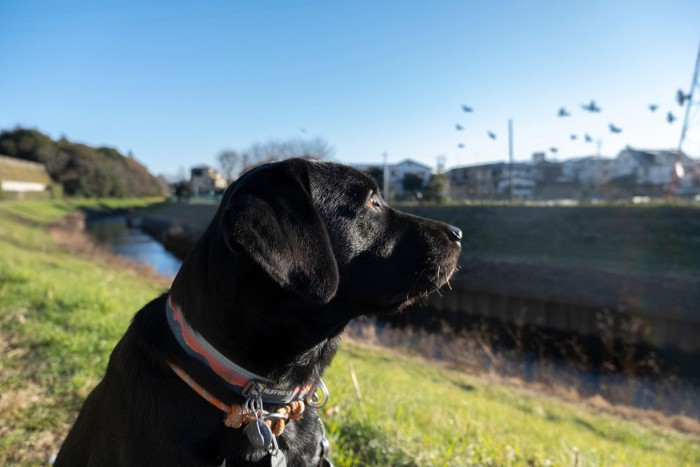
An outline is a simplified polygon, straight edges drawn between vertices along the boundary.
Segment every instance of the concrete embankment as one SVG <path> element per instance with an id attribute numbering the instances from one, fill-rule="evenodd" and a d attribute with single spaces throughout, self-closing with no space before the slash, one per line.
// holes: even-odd
<path id="1" fill-rule="evenodd" d="M 140 226 L 144 231 L 163 244 L 165 248 L 172 252 L 180 258 L 184 258 L 199 237 L 204 231 L 218 208 L 218 205 L 205 204 L 167 203 L 138 214 Z"/>
<path id="2" fill-rule="evenodd" d="M 521 258 L 517 260 L 486 255 L 471 257 L 467 255 L 478 248 L 473 239 L 479 235 L 488 236 L 488 227 L 480 226 L 480 231 L 465 239 L 465 252 L 460 271 L 451 282 L 451 290 L 446 290 L 440 295 L 433 294 L 424 305 L 433 310 L 433 314 L 421 314 L 422 318 L 442 319 L 457 327 L 464 321 L 484 318 L 521 326 L 528 326 L 543 330 L 604 340 L 612 337 L 621 341 L 689 354 L 700 354 L 700 276 L 692 274 L 636 272 L 625 272 L 611 268 L 576 266 L 576 261 L 535 261 Z M 177 255 L 183 257 L 206 227 L 218 207 L 213 205 L 168 204 L 147 212 L 143 217 L 142 227 Z M 670 230 L 668 216 L 662 218 L 663 222 L 654 219 L 659 214 L 640 211 L 651 219 L 648 226 L 632 225 L 624 238 L 611 227 L 606 230 L 603 211 L 565 211 L 559 225 L 544 227 L 533 224 L 544 231 L 569 229 L 572 244 L 581 237 L 586 245 L 592 245 L 589 229 L 571 228 L 570 222 L 581 223 L 580 216 L 589 215 L 597 222 L 597 235 L 609 236 L 611 242 L 629 243 L 635 235 L 644 236 L 659 229 Z M 489 215 L 502 224 L 513 221 L 502 208 L 479 207 L 476 211 L 482 221 L 491 222 Z M 435 209 L 438 218 L 448 215 L 456 219 L 442 219 L 462 227 L 467 223 L 457 207 L 443 211 Z M 525 215 L 542 216 L 542 210 L 525 210 L 516 213 L 521 224 L 526 224 Z M 686 229 L 688 222 L 683 221 L 685 213 L 671 210 L 671 215 L 676 216 Z M 693 243 L 700 233 L 692 233 L 680 240 Z M 612 218 L 631 214 L 619 210 L 610 214 Z M 418 214 L 429 215 L 432 211 L 424 206 Z M 465 235 L 474 228 L 467 225 Z"/>
<path id="3" fill-rule="evenodd" d="M 451 289 L 440 296 L 430 296 L 427 306 L 437 311 L 442 318 L 449 322 L 457 323 L 467 316 L 494 319 L 502 322 L 585 337 L 607 339 L 612 337 L 627 344 L 642 345 L 684 353 L 700 353 L 700 322 L 698 315 L 700 308 L 700 278 L 684 276 L 631 274 L 588 268 L 495 260 L 464 260 L 462 269 L 454 278 Z"/>

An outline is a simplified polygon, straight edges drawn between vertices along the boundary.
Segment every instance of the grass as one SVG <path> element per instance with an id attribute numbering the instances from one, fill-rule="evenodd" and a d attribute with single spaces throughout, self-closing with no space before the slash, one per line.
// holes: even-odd
<path id="1" fill-rule="evenodd" d="M 608 205 L 575 207 L 454 205 L 450 206 L 406 206 L 401 208 L 413 213 L 441 220 L 457 226 L 464 231 L 463 253 L 468 256 L 524 260 L 530 262 L 555 263 L 616 270 L 622 272 L 700 274 L 700 207 L 666 205 L 630 206 Z"/>
<path id="2" fill-rule="evenodd" d="M 352 341 L 346 342 L 325 377 L 332 398 L 324 416 L 336 465 L 670 465 L 700 465 L 700 438 L 607 415 L 580 404 L 570 403 L 442 368 L 433 363 Z M 102 376 L 111 350 L 126 328 L 134 312 L 164 289 L 163 283 L 69 252 L 53 243 L 48 224 L 78 207 L 102 206 L 119 207 L 119 202 L 53 202 L 0 202 L 0 425 L 0 465 L 41 465 L 56 451 L 87 394 Z"/>
<path id="3" fill-rule="evenodd" d="M 700 460 L 698 439 L 624 420 L 597 412 L 580 404 L 567 403 L 520 388 L 514 388 L 440 368 L 423 360 L 386 352 L 377 348 L 356 344 L 345 346 L 325 379 L 338 406 L 337 413 L 325 419 L 337 454 L 336 463 L 340 465 L 662 465 L 696 465 Z M 360 389 L 361 399 L 353 382 L 353 371 Z"/>

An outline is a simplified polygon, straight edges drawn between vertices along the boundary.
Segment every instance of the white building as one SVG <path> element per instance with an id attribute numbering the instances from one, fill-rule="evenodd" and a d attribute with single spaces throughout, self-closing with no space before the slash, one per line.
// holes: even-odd
<path id="1" fill-rule="evenodd" d="M 39 192 L 45 192 L 51 185 L 51 179 L 46 170 L 44 164 L 5 156 L 0 156 L 0 192 L 10 192 L 15 193 L 18 198 L 22 198 L 24 193 Z"/>
<path id="2" fill-rule="evenodd" d="M 697 177 L 695 161 L 684 154 L 680 155 L 681 168 L 676 169 L 677 154 L 676 150 L 637 150 L 627 146 L 615 159 L 612 166 L 612 179 L 626 179 L 637 186 L 652 187 L 662 191 L 667 191 L 675 179 L 680 189 L 692 187 L 694 181 Z"/>
<path id="3" fill-rule="evenodd" d="M 190 186 L 192 194 L 197 195 L 208 195 L 225 190 L 228 184 L 227 181 L 223 175 L 215 169 L 205 165 L 196 166 L 191 169 L 191 173 Z"/>
<path id="4" fill-rule="evenodd" d="M 398 163 L 387 165 L 387 171 L 389 187 L 389 193 L 382 193 L 386 199 L 399 198 L 410 195 L 405 189 L 405 181 L 413 176 L 420 181 L 420 187 L 417 191 L 425 189 L 430 181 L 432 171 L 430 167 L 410 159 L 406 159 Z M 379 171 L 383 174 L 383 166 L 380 164 L 353 164 L 354 168 L 369 174 L 373 172 Z"/>
<path id="5" fill-rule="evenodd" d="M 614 160 L 612 159 L 599 156 L 589 156 L 580 158 L 565 160 L 562 163 L 562 175 L 569 180 L 587 187 L 600 186 L 608 182 L 614 175 Z"/>
<path id="6" fill-rule="evenodd" d="M 496 187 L 497 192 L 499 196 L 511 196 L 522 199 L 530 199 L 533 197 L 536 185 L 535 181 L 531 179 L 518 176 L 514 176 L 511 178 L 507 178 L 499 180 Z M 511 181 L 512 183 L 512 189 L 510 189 Z"/>

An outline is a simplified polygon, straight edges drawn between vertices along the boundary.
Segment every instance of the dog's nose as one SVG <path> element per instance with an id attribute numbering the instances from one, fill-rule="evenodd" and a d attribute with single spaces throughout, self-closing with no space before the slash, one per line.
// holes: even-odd
<path id="1" fill-rule="evenodd" d="M 453 240 L 457 242 L 461 241 L 462 237 L 462 231 L 458 228 L 454 226 L 448 226 L 448 236 L 449 236 L 451 240 Z"/>

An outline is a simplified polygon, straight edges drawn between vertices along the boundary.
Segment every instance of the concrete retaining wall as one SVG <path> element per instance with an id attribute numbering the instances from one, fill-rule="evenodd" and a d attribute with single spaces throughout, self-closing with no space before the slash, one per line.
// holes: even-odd
<path id="1" fill-rule="evenodd" d="M 700 321 L 692 317 L 700 307 L 700 280 L 692 278 L 667 277 L 664 283 L 657 277 L 638 277 L 601 271 L 579 271 L 568 275 L 550 266 L 491 262 L 477 261 L 453 279 L 450 290 L 444 290 L 441 296 L 433 293 L 427 300 L 424 306 L 451 318 L 447 321 L 471 318 L 494 319 L 507 324 L 530 326 L 540 329 L 600 339 L 614 338 L 627 343 L 644 345 L 687 353 L 700 353 Z M 512 276 L 519 271 L 517 279 Z"/>

